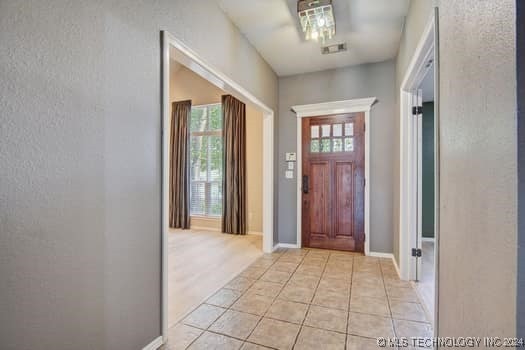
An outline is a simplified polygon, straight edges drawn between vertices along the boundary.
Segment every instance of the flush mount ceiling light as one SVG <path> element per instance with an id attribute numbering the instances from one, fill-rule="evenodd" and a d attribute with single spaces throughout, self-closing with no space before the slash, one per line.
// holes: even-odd
<path id="1" fill-rule="evenodd" d="M 332 0 L 299 0 L 297 3 L 297 9 L 300 22 L 306 40 L 312 40 L 319 41 L 324 44 L 328 40 L 335 36 L 335 20 L 333 11 Z"/>

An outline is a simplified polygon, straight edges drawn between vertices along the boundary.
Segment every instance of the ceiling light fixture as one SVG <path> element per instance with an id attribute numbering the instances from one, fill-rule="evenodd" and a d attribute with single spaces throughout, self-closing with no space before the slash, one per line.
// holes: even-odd
<path id="1" fill-rule="evenodd" d="M 320 41 L 324 44 L 328 40 L 332 39 L 335 35 L 335 19 L 333 11 L 332 0 L 298 0 L 297 5 L 297 10 L 302 30 L 306 40 L 313 40 Z"/>

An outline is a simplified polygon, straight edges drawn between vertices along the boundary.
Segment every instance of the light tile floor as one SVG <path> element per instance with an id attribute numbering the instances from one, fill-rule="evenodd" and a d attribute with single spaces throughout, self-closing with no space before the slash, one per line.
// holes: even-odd
<path id="1" fill-rule="evenodd" d="M 400 281 L 390 259 L 383 259 L 336 251 L 305 249 L 290 249 L 264 255 L 169 330 L 166 350 L 189 349 L 351 349 L 357 350 L 378 349 L 376 337 L 431 337 L 433 332 L 410 282 Z"/>
<path id="2" fill-rule="evenodd" d="M 423 241 L 422 244 L 423 255 L 422 260 L 422 270 L 419 277 L 419 281 L 414 283 L 414 287 L 422 302 L 422 305 L 427 313 L 429 319 L 433 320 L 434 316 L 435 300 L 435 277 L 434 270 L 435 272 L 434 255 L 434 242 Z"/>

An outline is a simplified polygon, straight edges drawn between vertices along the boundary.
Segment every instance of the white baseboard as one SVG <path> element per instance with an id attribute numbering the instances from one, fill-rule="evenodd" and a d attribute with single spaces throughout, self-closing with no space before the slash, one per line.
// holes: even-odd
<path id="1" fill-rule="evenodd" d="M 388 258 L 393 259 L 393 254 L 389 253 L 375 252 L 371 252 L 370 251 L 369 256 L 383 258 Z"/>
<path id="2" fill-rule="evenodd" d="M 422 237 L 422 242 L 435 242 L 435 238 L 427 237 Z"/>
<path id="3" fill-rule="evenodd" d="M 274 246 L 272 251 L 274 251 L 280 248 L 296 249 L 300 247 L 297 246 L 297 244 L 279 243 L 275 245 Z"/>
<path id="4" fill-rule="evenodd" d="M 281 248 L 290 248 L 295 249 L 300 248 L 297 245 L 297 244 L 280 243 L 279 243 L 278 242 L 278 247 Z"/>
<path id="5" fill-rule="evenodd" d="M 161 336 L 159 336 L 150 343 L 143 348 L 142 350 L 156 350 L 162 346 L 163 344 L 163 337 Z"/>

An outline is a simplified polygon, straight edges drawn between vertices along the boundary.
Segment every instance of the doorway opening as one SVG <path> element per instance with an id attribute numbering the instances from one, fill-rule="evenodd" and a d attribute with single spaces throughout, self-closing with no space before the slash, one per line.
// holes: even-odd
<path id="1" fill-rule="evenodd" d="M 437 326 L 439 246 L 439 74 L 437 7 L 429 20 L 401 85 L 400 96 L 400 226 L 400 245 L 399 249 L 400 271 L 402 279 L 414 281 L 414 287 L 418 293 L 429 319 L 434 321 L 434 333 L 437 334 Z"/>
<path id="2" fill-rule="evenodd" d="M 416 98 L 413 105 L 416 107 L 417 139 L 417 229 L 416 239 L 417 253 L 415 282 L 414 286 L 431 319 L 433 319 L 435 296 L 435 263 L 434 259 L 435 251 L 435 172 L 434 111 L 435 107 L 434 88 L 434 55 L 428 59 L 427 71 L 415 94 Z"/>
<path id="3" fill-rule="evenodd" d="M 364 242 L 362 242 L 362 249 L 366 255 L 386 257 L 391 257 L 382 253 L 376 253 L 370 252 L 370 189 L 371 185 L 370 180 L 370 141 L 369 130 L 366 126 L 370 124 L 370 120 L 371 108 L 377 100 L 376 97 L 367 97 L 358 99 L 326 102 L 314 104 L 292 106 L 292 110 L 296 113 L 297 118 L 297 179 L 303 179 L 303 140 L 303 126 L 302 119 L 319 116 L 331 116 L 349 114 L 362 114 L 364 120 L 363 124 L 364 129 L 362 134 L 364 149 L 364 180 L 365 178 L 364 191 L 363 207 Z M 303 182 L 298 180 L 297 185 L 297 245 L 293 247 L 299 248 L 303 247 L 303 229 L 302 225 L 303 211 Z M 304 132 L 311 133 L 311 130 Z"/>
<path id="4" fill-rule="evenodd" d="M 162 338 L 167 341 L 170 326 L 174 325 L 262 254 L 273 250 L 273 187 L 274 112 L 249 92 L 214 67 L 206 63 L 194 52 L 167 32 L 162 32 L 162 111 L 163 149 L 162 170 L 162 231 Z M 221 234 L 222 192 L 222 121 L 221 98 L 225 95 L 231 95 L 246 106 L 246 193 L 246 220 L 249 235 L 243 236 Z M 192 99 L 190 116 L 188 122 L 188 174 L 190 230 L 171 229 L 169 224 L 170 190 L 170 155 L 172 108 L 172 102 L 187 102 Z M 183 279 L 186 286 L 174 286 L 176 280 L 179 285 Z M 194 258 L 202 262 L 201 267 Z M 199 293 L 191 292 L 192 288 Z"/>

